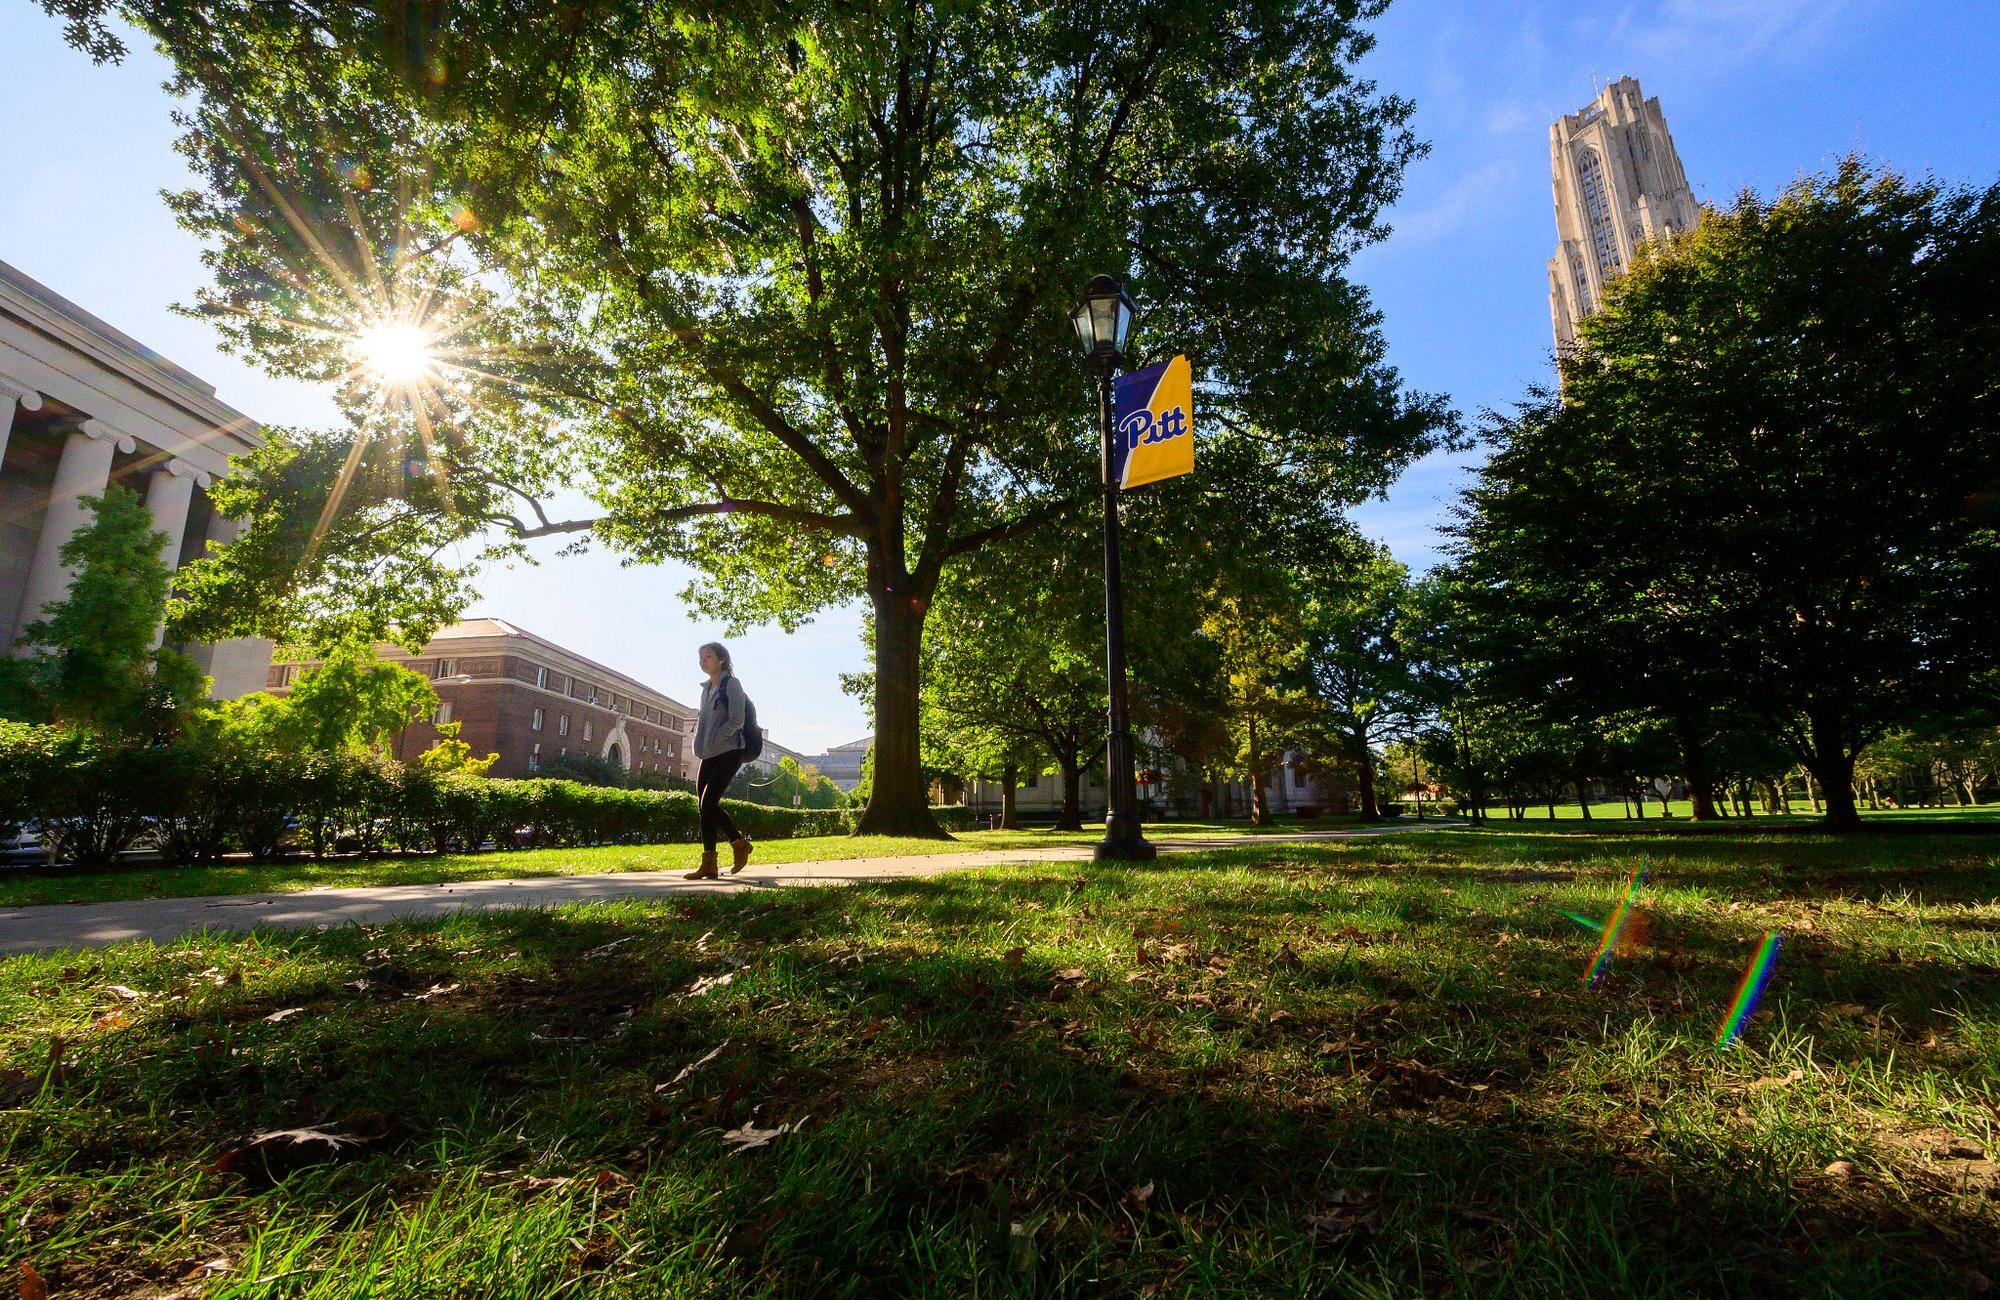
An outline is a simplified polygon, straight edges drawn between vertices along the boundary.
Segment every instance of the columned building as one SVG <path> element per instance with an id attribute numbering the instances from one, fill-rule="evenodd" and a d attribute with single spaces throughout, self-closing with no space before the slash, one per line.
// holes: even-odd
<path id="1" fill-rule="evenodd" d="M 558 757 L 593 757 L 638 773 L 655 771 L 693 779 L 698 765 L 691 752 L 696 710 L 630 677 L 502 620 L 476 617 L 443 628 L 415 655 L 388 643 L 376 647 L 381 657 L 428 677 L 441 702 L 435 714 L 406 728 L 391 746 L 394 757 L 409 763 L 438 742 L 437 724 L 455 722 L 475 755 L 498 754 L 492 777 L 527 777 Z M 267 690 L 282 697 L 315 660 L 282 660 L 270 666 Z"/>
<path id="2" fill-rule="evenodd" d="M 210 540 L 227 542 L 235 526 L 213 513 L 206 489 L 229 470 L 229 457 L 251 450 L 261 439 L 257 424 L 217 399 L 213 387 L 5 263 L 0 261 L 0 649 L 13 650 L 23 629 L 66 594 L 74 575 L 60 560 L 61 548 L 91 518 L 82 498 L 101 495 L 109 484 L 122 484 L 142 496 L 164 541 L 162 556 L 175 568 L 202 554 Z M 214 645 L 182 646 L 214 680 L 214 695 L 227 699 L 262 687 L 272 647 L 266 640 L 246 638 Z"/>
<path id="3" fill-rule="evenodd" d="M 1658 99 L 1644 99 L 1637 79 L 1626 77 L 1605 87 L 1588 107 L 1558 119 L 1550 128 L 1552 178 L 1559 244 L 1548 266 L 1551 311 L 1558 352 L 1575 343 L 1577 322 L 1593 313 L 1602 302 L 1605 284 L 1631 264 L 1641 244 L 1695 227 L 1700 209 L 1689 187 Z"/>

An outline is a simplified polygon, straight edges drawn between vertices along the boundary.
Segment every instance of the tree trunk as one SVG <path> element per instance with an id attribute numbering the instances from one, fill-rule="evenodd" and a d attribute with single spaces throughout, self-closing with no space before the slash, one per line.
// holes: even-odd
<path id="1" fill-rule="evenodd" d="M 1683 771 L 1689 790 L 1692 819 L 1696 821 L 1718 820 L 1718 812 L 1713 799 L 1713 783 L 1708 770 L 1707 755 L 1691 719 L 1676 719 L 1675 730 L 1681 754 Z"/>
<path id="2" fill-rule="evenodd" d="M 1380 820 L 1381 815 L 1372 763 L 1372 757 L 1364 735 L 1356 734 L 1350 737 L 1358 756 L 1360 810 L 1364 819 L 1370 821 Z"/>
<path id="3" fill-rule="evenodd" d="M 1645 786 L 1642 781 L 1634 785 L 1633 793 L 1637 809 L 1637 817 L 1642 820 L 1646 817 L 1645 808 Z"/>
<path id="4" fill-rule="evenodd" d="M 1061 808 L 1055 829 L 1069 831 L 1079 831 L 1083 829 L 1080 807 L 1080 789 L 1082 773 L 1082 765 L 1075 756 L 1058 755 L 1063 785 Z"/>
<path id="5" fill-rule="evenodd" d="M 1588 800 L 1588 794 L 1585 781 L 1581 778 L 1576 778 L 1574 784 L 1582 821 L 1589 821 L 1593 820 Z"/>
<path id="6" fill-rule="evenodd" d="M 1003 767 L 1002 788 L 1002 803 L 1000 829 L 1019 830 L 1017 810 L 1017 792 L 1019 773 L 1018 765 L 1009 762 Z"/>
<path id="7" fill-rule="evenodd" d="M 1853 787 L 1854 758 L 1847 748 L 1838 718 L 1828 713 L 1811 717 L 1812 762 L 1809 767 L 1809 775 L 1816 779 L 1825 805 L 1825 823 L 1828 829 L 1845 832 L 1860 830 L 1862 825 Z"/>
<path id="8" fill-rule="evenodd" d="M 1254 713 L 1248 720 L 1248 756 L 1249 780 L 1251 788 L 1251 824 L 1260 826 L 1269 825 L 1272 820 L 1265 786 L 1261 751 L 1259 745 L 1257 723 Z"/>
<path id="9" fill-rule="evenodd" d="M 1554 791 L 1551 789 L 1545 792 L 1545 798 L 1548 819 L 1553 822 L 1556 818 L 1556 799 Z"/>
<path id="10" fill-rule="evenodd" d="M 908 595 L 881 581 L 874 581 L 874 738 L 873 783 L 868 805 L 857 823 L 854 834 L 936 839 L 950 838 L 938 824 L 929 807 L 923 778 L 919 740 L 919 656 L 923 619 L 922 606 L 913 604 Z M 870 564 L 872 578 L 877 566 Z"/>
<path id="11" fill-rule="evenodd" d="M 1803 782 L 1813 813 L 1818 816 L 1822 813 L 1822 809 L 1817 788 L 1810 771 L 1802 766 L 1801 773 Z"/>

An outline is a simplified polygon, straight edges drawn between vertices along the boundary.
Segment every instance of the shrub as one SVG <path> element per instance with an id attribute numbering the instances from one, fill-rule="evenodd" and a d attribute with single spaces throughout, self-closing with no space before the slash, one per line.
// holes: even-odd
<path id="1" fill-rule="evenodd" d="M 116 746 L 62 727 L 0 722 L 0 827 L 37 822 L 54 858 L 92 865 L 112 862 L 127 848 L 152 840 L 170 862 L 211 861 L 232 850 L 273 859 L 295 845 L 313 854 L 471 851 L 488 842 L 502 849 L 694 841 L 698 836 L 698 803 L 692 792 L 588 785 L 561 779 L 500 780 L 406 766 L 375 754 L 273 752 L 240 735 L 205 730 L 164 747 Z M 832 835 L 851 831 L 855 814 L 851 809 L 794 809 L 725 799 L 725 806 L 745 833 L 760 840 Z M 941 824 L 960 830 L 970 823 L 970 809 L 936 809 Z"/>

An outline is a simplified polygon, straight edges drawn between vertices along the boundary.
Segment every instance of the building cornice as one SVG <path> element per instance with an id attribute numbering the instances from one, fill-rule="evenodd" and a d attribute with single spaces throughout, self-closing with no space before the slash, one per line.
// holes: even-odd
<path id="1" fill-rule="evenodd" d="M 258 423 L 216 398 L 214 387 L 6 263 L 0 261 L 0 311 L 87 358 L 153 396 L 174 405 L 206 427 L 224 431 L 253 446 L 261 441 Z"/>

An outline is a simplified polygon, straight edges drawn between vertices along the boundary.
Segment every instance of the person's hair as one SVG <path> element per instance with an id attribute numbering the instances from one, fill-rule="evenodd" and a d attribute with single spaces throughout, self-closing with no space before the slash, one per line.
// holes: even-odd
<path id="1" fill-rule="evenodd" d="M 702 645 L 699 649 L 711 651 L 720 662 L 722 671 L 726 673 L 733 673 L 733 666 L 729 651 L 723 643 L 717 642 L 710 642 Z"/>

